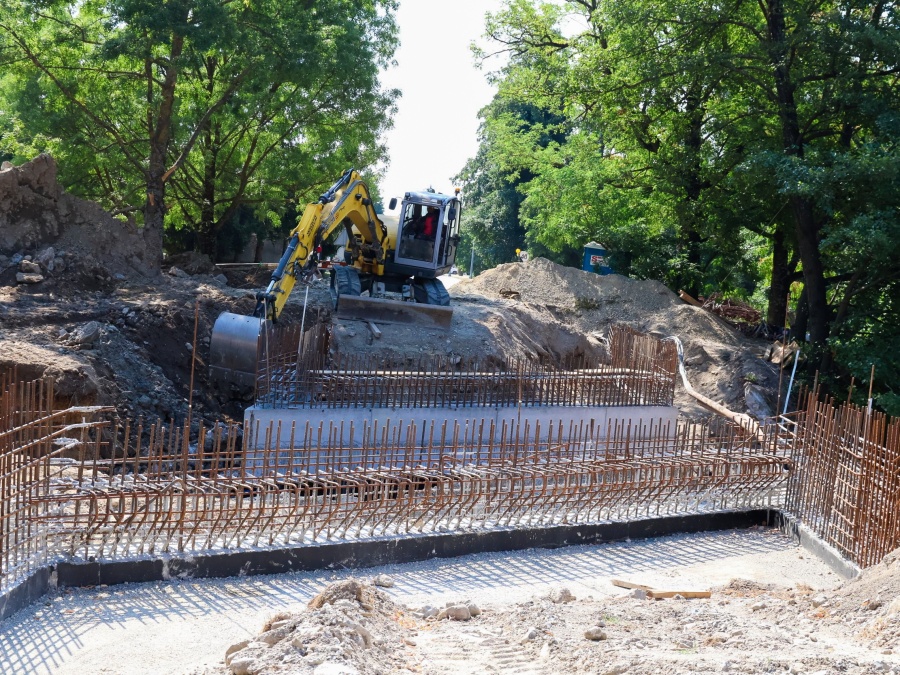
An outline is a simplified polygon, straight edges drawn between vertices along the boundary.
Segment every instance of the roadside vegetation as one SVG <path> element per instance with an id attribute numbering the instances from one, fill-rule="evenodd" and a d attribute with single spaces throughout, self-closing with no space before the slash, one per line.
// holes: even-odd
<path id="1" fill-rule="evenodd" d="M 391 61 L 397 40 L 393 0 L 253 1 L 183 0 L 161 3 L 138 0 L 5 0 L 0 3 L 0 152 L 19 163 L 47 151 L 57 160 L 66 189 L 136 221 L 161 257 L 164 237 L 167 251 L 192 249 L 217 257 L 242 249 L 252 230 L 263 236 L 294 224 L 297 205 L 318 196 L 347 166 L 371 167 L 386 154 L 379 137 L 390 124 L 396 92 L 382 89 L 378 75 Z"/>
<path id="2" fill-rule="evenodd" d="M 573 0 L 551 3 L 510 0 L 502 10 L 487 17 L 486 36 L 477 55 L 505 54 L 505 67 L 491 74 L 499 90 L 493 102 L 482 110 L 480 150 L 459 175 L 470 199 L 465 229 L 468 246 L 475 245 L 482 267 L 512 260 L 518 247 L 564 262 L 579 264 L 582 246 L 593 239 L 607 245 L 615 271 L 635 277 L 659 279 L 696 297 L 718 292 L 750 302 L 762 309 L 770 334 L 789 324 L 792 338 L 803 344 L 810 381 L 816 372 L 835 394 L 846 396 L 852 377 L 860 399 L 866 397 L 873 364 L 877 405 L 900 415 L 900 159 L 897 142 L 900 137 L 900 14 L 894 3 L 778 0 L 707 2 L 691 0 Z"/>

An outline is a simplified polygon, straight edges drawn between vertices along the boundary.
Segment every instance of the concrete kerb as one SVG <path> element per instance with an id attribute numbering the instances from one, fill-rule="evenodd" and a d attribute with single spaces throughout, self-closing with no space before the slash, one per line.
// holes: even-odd
<path id="1" fill-rule="evenodd" d="M 859 568 L 789 515 L 773 509 L 755 509 L 657 518 L 627 522 L 494 530 L 481 532 L 445 533 L 325 543 L 278 549 L 262 549 L 109 561 L 61 561 L 32 573 L 26 580 L 0 597 L 0 622 L 52 591 L 61 588 L 172 580 L 233 577 L 329 569 L 360 569 L 390 564 L 399 564 L 438 558 L 451 558 L 478 553 L 561 547 L 651 538 L 676 534 L 749 528 L 755 526 L 777 527 L 843 578 L 850 579 L 861 573 Z"/>
<path id="2" fill-rule="evenodd" d="M 139 558 L 113 561 L 79 560 L 60 561 L 34 573 L 24 582 L 0 597 L 0 621 L 31 604 L 50 591 L 60 588 L 185 579 L 219 578 L 329 569 L 363 568 L 420 561 L 436 558 L 452 558 L 476 553 L 562 547 L 575 545 L 609 543 L 631 539 L 644 539 L 675 534 L 777 525 L 780 514 L 773 510 L 757 509 L 658 518 L 620 523 L 587 524 L 515 529 L 511 528 L 479 532 L 439 533 L 358 541 L 342 541 L 275 549 L 263 549 Z"/>
<path id="3" fill-rule="evenodd" d="M 777 525 L 779 529 L 796 542 L 803 548 L 824 562 L 836 574 L 846 580 L 853 579 L 861 573 L 861 568 L 854 563 L 844 558 L 839 551 L 821 539 L 807 527 L 788 514 L 779 512 L 779 519 Z"/>

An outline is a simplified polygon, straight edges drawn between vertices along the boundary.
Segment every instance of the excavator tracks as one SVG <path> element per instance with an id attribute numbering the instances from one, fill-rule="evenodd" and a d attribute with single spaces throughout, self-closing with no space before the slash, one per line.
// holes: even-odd
<path id="1" fill-rule="evenodd" d="M 450 297 L 448 292 L 441 281 L 434 279 L 421 279 L 417 278 L 413 285 L 414 296 L 417 303 L 422 304 L 441 306 L 450 306 Z"/>
<path id="2" fill-rule="evenodd" d="M 332 272 L 331 293 L 336 305 L 340 304 L 340 298 L 345 297 L 359 297 L 361 294 L 361 281 L 355 268 L 345 267 L 335 267 Z"/>

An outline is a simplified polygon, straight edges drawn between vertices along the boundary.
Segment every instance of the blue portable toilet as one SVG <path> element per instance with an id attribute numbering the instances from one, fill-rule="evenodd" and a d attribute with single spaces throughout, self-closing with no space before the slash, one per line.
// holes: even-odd
<path id="1" fill-rule="evenodd" d="M 585 245 L 582 270 L 589 272 L 596 272 L 602 275 L 606 275 L 614 273 L 608 262 L 607 251 L 605 245 L 595 242 L 591 242 Z"/>

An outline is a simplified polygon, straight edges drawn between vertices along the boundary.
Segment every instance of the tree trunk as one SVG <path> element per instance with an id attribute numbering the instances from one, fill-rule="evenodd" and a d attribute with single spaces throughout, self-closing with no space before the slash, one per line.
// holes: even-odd
<path id="1" fill-rule="evenodd" d="M 790 290 L 791 278 L 794 270 L 789 261 L 789 251 L 785 243 L 784 233 L 777 228 L 772 237 L 773 255 L 773 266 L 768 296 L 768 305 L 766 317 L 766 322 L 770 327 L 785 328 L 785 318 L 788 306 L 787 296 Z"/>
<path id="2" fill-rule="evenodd" d="M 809 323 L 808 330 L 811 342 L 823 348 L 829 333 L 830 313 L 828 305 L 824 271 L 819 248 L 819 228 L 815 220 L 812 207 L 808 200 L 800 198 L 792 198 L 791 202 L 795 215 L 799 254 L 803 267 L 804 282 L 809 306 Z"/>
<path id="3" fill-rule="evenodd" d="M 810 342 L 823 349 L 828 336 L 829 316 L 824 271 L 819 248 L 819 235 L 820 225 L 817 221 L 812 204 L 802 196 L 791 196 L 790 201 L 794 217 L 798 248 L 802 264 L 809 311 L 809 326 Z M 795 85 L 791 78 L 788 55 L 789 51 L 786 33 L 783 0 L 768 0 L 768 24 L 770 43 L 769 55 L 773 71 L 785 154 L 800 159 L 804 157 L 805 141 L 800 127 L 795 97 Z"/>
<path id="4" fill-rule="evenodd" d="M 682 247 L 690 267 L 690 272 L 681 279 L 679 285 L 695 298 L 701 293 L 703 280 L 701 271 L 704 267 L 702 248 L 705 239 L 699 232 L 700 217 L 698 216 L 700 198 L 703 190 L 707 187 L 703 179 L 702 172 L 703 165 L 701 156 L 703 141 L 703 126 L 705 115 L 699 93 L 700 85 L 694 84 L 687 94 L 685 113 L 689 123 L 684 142 L 686 157 L 684 183 L 685 203 L 680 211 L 680 223 Z"/>
<path id="5" fill-rule="evenodd" d="M 215 208 L 217 172 L 217 159 L 219 140 L 218 129 L 209 118 L 203 126 L 202 137 L 202 155 L 204 159 L 204 171 L 202 187 L 202 201 L 196 248 L 202 253 L 207 254 L 215 263 L 217 254 L 217 237 L 219 225 L 216 219 Z M 214 93 L 217 58 L 211 57 L 206 60 L 207 84 L 207 90 L 211 98 Z"/>
<path id="6" fill-rule="evenodd" d="M 177 61 L 181 55 L 183 44 L 183 36 L 175 35 L 172 40 L 169 61 L 164 80 L 161 86 L 161 99 L 153 131 L 150 138 L 150 151 L 147 176 L 147 199 L 144 209 L 144 238 L 149 250 L 156 260 L 156 268 L 161 267 L 163 250 L 165 203 L 165 187 L 166 159 L 172 131 L 172 118 L 178 73 Z"/>
<path id="7" fill-rule="evenodd" d="M 809 307 L 805 287 L 801 291 L 798 301 L 795 317 L 790 330 L 789 339 L 798 341 L 798 343 L 806 341 L 806 334 L 808 325 L 809 313 Z"/>

